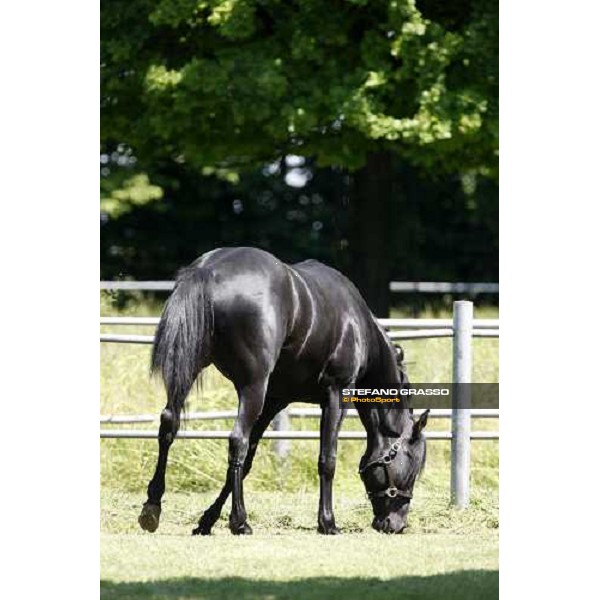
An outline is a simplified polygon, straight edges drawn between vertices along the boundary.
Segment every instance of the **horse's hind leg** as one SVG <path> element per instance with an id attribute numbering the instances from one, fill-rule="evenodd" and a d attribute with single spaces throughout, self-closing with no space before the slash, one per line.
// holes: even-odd
<path id="1" fill-rule="evenodd" d="M 180 414 L 178 409 L 167 406 L 161 414 L 158 438 L 159 446 L 159 454 L 154 475 L 147 488 L 147 500 L 143 507 L 140 515 L 138 521 L 141 527 L 150 532 L 154 532 L 158 528 L 161 510 L 161 500 L 165 490 L 165 474 L 169 449 L 178 431 L 180 422 Z"/>
<path id="2" fill-rule="evenodd" d="M 263 410 L 258 419 L 253 427 L 250 435 L 248 452 L 244 463 L 243 476 L 245 478 L 251 470 L 254 457 L 260 440 L 264 432 L 278 412 L 287 406 L 287 402 L 279 401 L 267 397 L 264 404 Z M 193 530 L 192 535 L 209 535 L 212 528 L 220 516 L 223 507 L 232 489 L 231 481 L 228 477 L 220 493 L 212 505 L 204 512 L 199 521 L 198 527 Z"/>
<path id="3" fill-rule="evenodd" d="M 232 494 L 232 507 L 229 519 L 229 526 L 232 533 L 236 535 L 253 533 L 246 521 L 247 517 L 243 495 L 243 474 L 244 464 L 249 450 L 250 434 L 263 409 L 268 376 L 258 381 L 238 387 L 236 385 L 239 398 L 239 412 L 229 439 L 229 451 L 227 480 L 231 482 Z"/>

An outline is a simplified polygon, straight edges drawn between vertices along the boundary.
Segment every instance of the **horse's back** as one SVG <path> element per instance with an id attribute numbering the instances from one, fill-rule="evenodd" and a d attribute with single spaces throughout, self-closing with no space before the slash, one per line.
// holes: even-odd
<path id="1" fill-rule="evenodd" d="M 319 291 L 328 302 L 337 303 L 343 301 L 345 306 L 361 313 L 366 317 L 370 314 L 369 308 L 356 287 L 348 278 L 339 271 L 317 260 L 311 259 L 292 265 L 292 268 L 299 273 L 313 290 Z"/>
<path id="2" fill-rule="evenodd" d="M 251 272 L 264 273 L 273 269 L 278 269 L 282 267 L 283 263 L 269 252 L 257 248 L 249 247 L 225 247 L 212 250 L 202 255 L 192 263 L 192 266 L 208 269 L 212 271 L 216 274 L 227 275 L 234 275 L 239 272 Z"/>

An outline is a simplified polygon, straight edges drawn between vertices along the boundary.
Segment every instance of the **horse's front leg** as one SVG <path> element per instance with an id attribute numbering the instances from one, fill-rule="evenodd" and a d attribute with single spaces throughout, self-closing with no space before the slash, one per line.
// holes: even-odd
<path id="1" fill-rule="evenodd" d="M 264 405 L 263 410 L 251 431 L 248 452 L 244 463 L 243 478 L 245 478 L 251 470 L 253 461 L 259 442 L 262 437 L 264 432 L 278 412 L 286 407 L 286 403 L 267 397 Z M 223 507 L 232 490 L 232 484 L 228 477 L 225 483 L 214 503 L 204 512 L 199 521 L 198 527 L 193 530 L 192 535 L 209 535 L 214 525 L 220 516 Z"/>
<path id="2" fill-rule="evenodd" d="M 322 405 L 322 414 L 320 424 L 320 449 L 318 463 L 318 467 L 320 487 L 320 493 L 318 515 L 318 532 L 323 534 L 332 535 L 339 534 L 340 530 L 336 527 L 332 504 L 332 486 L 336 465 L 337 443 L 339 431 L 347 409 L 341 409 L 339 392 L 338 388 L 329 388 L 325 400 Z"/>
<path id="3" fill-rule="evenodd" d="M 252 530 L 248 524 L 243 495 L 244 464 L 249 450 L 250 434 L 263 408 L 267 383 L 267 379 L 238 388 L 239 402 L 239 408 L 238 415 L 229 439 L 229 451 L 227 481 L 230 482 L 232 494 L 232 506 L 229 521 L 230 530 L 234 535 L 251 534 Z"/>

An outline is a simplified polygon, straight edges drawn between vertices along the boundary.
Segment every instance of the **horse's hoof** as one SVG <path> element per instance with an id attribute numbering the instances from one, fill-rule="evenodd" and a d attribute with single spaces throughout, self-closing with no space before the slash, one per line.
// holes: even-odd
<path id="1" fill-rule="evenodd" d="M 236 526 L 230 524 L 230 530 L 233 535 L 252 535 L 253 531 L 249 524 L 245 521 L 243 524 Z"/>
<path id="2" fill-rule="evenodd" d="M 192 535 L 210 535 L 213 526 L 218 518 L 218 515 L 211 514 L 208 509 L 201 517 L 196 528 L 192 531 Z"/>
<path id="3" fill-rule="evenodd" d="M 206 529 L 199 526 L 192 530 L 192 536 L 196 536 L 199 535 L 203 536 L 210 535 L 211 531 L 210 529 Z"/>
<path id="4" fill-rule="evenodd" d="M 201 522 L 197 527 L 193 529 L 192 533 L 193 537 L 197 535 L 206 536 L 211 534 L 212 524 L 211 526 L 203 525 Z"/>
<path id="5" fill-rule="evenodd" d="M 318 533 L 325 535 L 339 535 L 343 532 L 334 525 L 327 526 L 323 526 L 319 525 L 318 528 Z"/>
<path id="6" fill-rule="evenodd" d="M 153 532 L 157 530 L 159 523 L 161 508 L 160 506 L 155 504 L 145 503 L 138 519 L 141 528 L 149 532 Z"/>

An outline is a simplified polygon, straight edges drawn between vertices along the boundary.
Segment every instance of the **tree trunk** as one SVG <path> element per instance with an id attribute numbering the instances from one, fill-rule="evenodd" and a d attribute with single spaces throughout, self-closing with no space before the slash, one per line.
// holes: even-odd
<path id="1" fill-rule="evenodd" d="M 379 152 L 369 154 L 365 165 L 354 174 L 350 203 L 350 237 L 351 275 L 354 282 L 377 317 L 387 317 L 389 313 L 389 304 L 390 300 L 389 287 L 392 263 L 392 246 L 393 222 L 392 199 L 394 183 L 393 161 L 389 153 Z"/>

